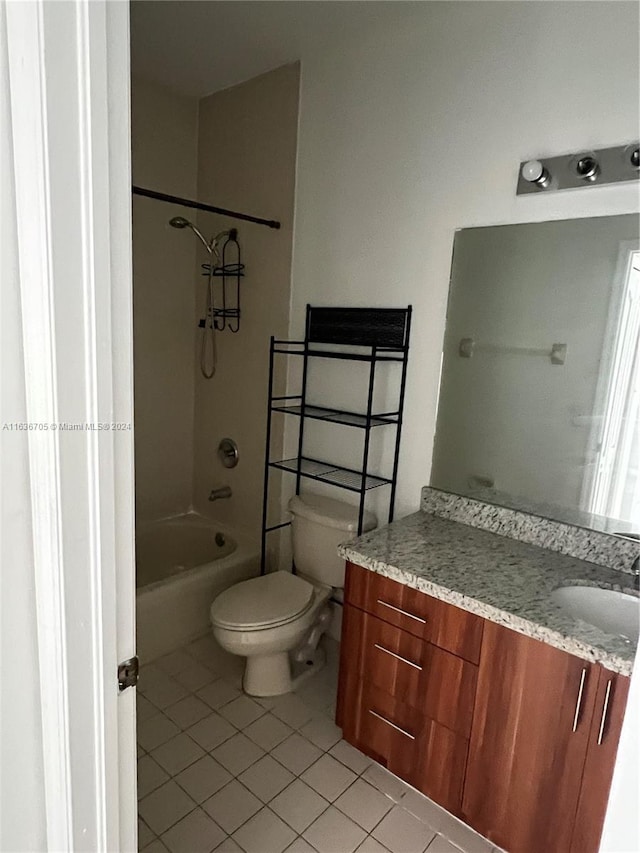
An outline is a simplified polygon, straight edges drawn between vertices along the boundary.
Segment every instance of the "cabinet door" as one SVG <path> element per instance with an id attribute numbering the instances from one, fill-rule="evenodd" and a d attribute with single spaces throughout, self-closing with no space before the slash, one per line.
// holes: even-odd
<path id="1" fill-rule="evenodd" d="M 574 831 L 571 853 L 597 853 L 602 832 L 619 739 L 629 690 L 629 679 L 598 666 L 599 675 L 596 699 Z"/>
<path id="2" fill-rule="evenodd" d="M 468 748 L 468 740 L 402 702 L 403 701 L 361 681 L 354 685 L 352 712 L 346 716 L 344 727 L 345 739 L 454 814 L 460 815 L 461 798 Z"/>
<path id="3" fill-rule="evenodd" d="M 485 625 L 462 808 L 463 818 L 480 833 L 511 853 L 567 853 L 570 848 L 595 700 L 599 667 L 545 644 L 490 622 Z"/>

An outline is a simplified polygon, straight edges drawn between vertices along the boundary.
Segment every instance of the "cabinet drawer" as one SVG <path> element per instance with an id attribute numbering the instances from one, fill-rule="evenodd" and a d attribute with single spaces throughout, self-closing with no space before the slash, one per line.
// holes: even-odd
<path id="1" fill-rule="evenodd" d="M 416 590 L 351 563 L 347 563 L 345 587 L 345 601 L 413 635 L 477 664 L 479 660 L 483 626 L 482 618 Z"/>
<path id="2" fill-rule="evenodd" d="M 361 685 L 357 692 L 356 708 L 344 730 L 344 738 L 454 814 L 460 813 L 463 782 L 468 746 L 468 740 L 432 720 L 401 701 L 373 687 Z"/>
<path id="3" fill-rule="evenodd" d="M 357 647 L 347 666 L 353 668 L 357 679 L 403 701 L 418 712 L 466 737 L 470 735 L 477 676 L 476 666 L 377 618 L 349 605 L 345 605 L 344 620 L 349 632 L 352 649 L 355 640 Z"/>

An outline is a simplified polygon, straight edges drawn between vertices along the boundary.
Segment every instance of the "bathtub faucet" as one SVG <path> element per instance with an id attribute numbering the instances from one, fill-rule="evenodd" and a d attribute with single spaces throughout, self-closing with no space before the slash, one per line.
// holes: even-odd
<path id="1" fill-rule="evenodd" d="M 229 498 L 232 496 L 232 491 L 230 486 L 224 486 L 217 489 L 211 490 L 208 500 L 212 501 Z"/>

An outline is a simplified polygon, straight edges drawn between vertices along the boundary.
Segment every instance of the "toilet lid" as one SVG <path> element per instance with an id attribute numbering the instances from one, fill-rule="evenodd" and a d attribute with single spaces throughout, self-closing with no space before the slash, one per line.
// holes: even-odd
<path id="1" fill-rule="evenodd" d="M 313 596 L 313 586 L 301 578 L 288 572 L 278 571 L 248 580 L 235 585 L 222 593 L 216 598 L 211 607 L 211 620 L 213 624 L 232 629 L 258 629 L 287 623 L 297 617 L 310 606 Z"/>

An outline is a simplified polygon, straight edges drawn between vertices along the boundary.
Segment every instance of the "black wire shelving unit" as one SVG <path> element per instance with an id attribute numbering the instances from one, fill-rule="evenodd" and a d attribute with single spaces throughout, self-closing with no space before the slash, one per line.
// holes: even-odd
<path id="1" fill-rule="evenodd" d="M 264 479 L 261 554 L 261 573 L 265 574 L 267 534 L 291 525 L 290 521 L 268 525 L 268 502 L 270 473 L 275 469 L 293 474 L 296 478 L 296 494 L 300 493 L 302 479 L 314 480 L 359 494 L 358 535 L 362 532 L 366 495 L 369 490 L 386 486 L 390 487 L 388 521 L 393 520 L 406 381 L 412 308 L 356 308 L 316 307 L 307 305 L 304 341 L 270 340 L 268 406 Z M 355 412 L 322 406 L 307 401 L 307 380 L 309 360 L 318 358 L 365 362 L 370 363 L 366 412 Z M 308 418 L 363 430 L 362 462 L 359 469 L 349 468 L 307 456 L 304 452 L 305 422 Z M 376 367 L 382 362 L 395 362 L 402 365 L 397 410 L 389 412 L 374 412 L 373 404 Z M 279 460 L 269 459 L 273 413 L 281 413 L 299 418 L 298 450 L 296 457 Z M 387 477 L 369 470 L 370 433 L 373 428 L 396 426 L 394 457 L 391 476 Z M 299 357 L 303 358 L 301 394 L 273 397 L 275 355 Z"/>

